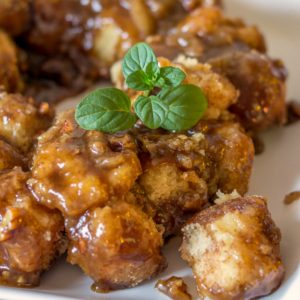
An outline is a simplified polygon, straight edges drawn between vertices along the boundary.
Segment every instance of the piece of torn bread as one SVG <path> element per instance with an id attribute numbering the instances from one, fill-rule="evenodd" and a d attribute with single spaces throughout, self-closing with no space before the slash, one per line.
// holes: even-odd
<path id="1" fill-rule="evenodd" d="M 256 196 L 240 197 L 226 201 L 222 204 L 213 206 L 196 214 L 183 228 L 183 242 L 180 249 L 181 257 L 191 265 L 197 284 L 199 295 L 221 300 L 236 299 L 252 299 L 269 294 L 279 286 L 283 278 L 284 270 L 279 252 L 279 247 L 281 235 L 279 230 L 272 220 L 264 198 Z"/>

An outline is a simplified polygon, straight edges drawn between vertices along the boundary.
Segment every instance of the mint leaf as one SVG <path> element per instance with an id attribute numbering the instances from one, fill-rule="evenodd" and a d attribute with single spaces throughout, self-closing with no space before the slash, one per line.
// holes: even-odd
<path id="1" fill-rule="evenodd" d="M 149 78 L 156 80 L 156 79 L 160 73 L 160 69 L 157 61 L 155 62 L 150 62 L 146 67 L 146 74 L 148 75 L 148 79 Z"/>
<path id="2" fill-rule="evenodd" d="M 167 107 L 160 100 L 157 96 L 153 96 L 147 97 L 143 96 L 139 96 L 137 100 L 135 101 L 134 106 L 135 111 L 138 116 L 141 120 L 148 128 L 153 129 L 159 128 L 161 125 L 165 120 L 167 113 Z"/>
<path id="3" fill-rule="evenodd" d="M 82 100 L 76 108 L 75 114 L 75 118 L 80 127 L 87 130 L 95 130 L 113 133 L 131 128 L 135 123 L 137 119 L 135 115 L 131 111 L 131 103 L 129 97 L 123 92 L 115 88 L 105 88 L 101 89 L 98 89 L 92 92 Z"/>
<path id="4" fill-rule="evenodd" d="M 160 78 L 162 78 L 164 79 L 164 83 L 166 86 L 175 87 L 179 85 L 186 77 L 185 73 L 180 69 L 179 68 L 168 66 L 170 67 L 164 67 L 160 69 Z M 160 84 L 159 87 L 161 86 Z"/>
<path id="5" fill-rule="evenodd" d="M 154 85 L 159 88 L 164 88 L 165 85 L 166 87 L 165 82 L 165 80 L 161 77 L 159 77 L 155 82 L 155 84 Z"/>
<path id="6" fill-rule="evenodd" d="M 194 85 L 188 84 L 184 84 L 186 85 L 181 85 L 174 88 L 164 89 L 157 95 L 161 100 L 168 108 L 168 112 L 165 120 L 161 125 L 161 127 L 167 130 L 172 131 L 176 131 L 185 130 L 189 129 L 195 125 L 203 115 L 207 107 L 207 101 L 205 96 L 200 88 Z"/>
<path id="7" fill-rule="evenodd" d="M 152 81 L 150 80 L 145 72 L 141 70 L 137 70 L 129 75 L 126 79 L 126 83 L 128 87 L 138 91 L 144 91 L 151 90 L 153 87 Z"/>
<path id="8" fill-rule="evenodd" d="M 136 71 L 141 70 L 145 71 L 146 73 L 146 68 L 150 62 L 158 63 L 157 59 L 151 47 L 144 43 L 138 43 L 129 50 L 126 54 L 123 60 L 122 65 L 122 70 L 125 77 L 125 78 Z"/>

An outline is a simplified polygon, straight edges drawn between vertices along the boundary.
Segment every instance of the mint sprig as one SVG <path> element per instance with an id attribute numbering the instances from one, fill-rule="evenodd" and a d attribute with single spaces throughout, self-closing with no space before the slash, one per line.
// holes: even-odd
<path id="1" fill-rule="evenodd" d="M 136 99 L 132 109 L 130 99 L 127 94 L 120 90 L 115 88 L 109 88 L 97 89 L 86 96 L 76 108 L 75 117 L 78 124 L 83 128 L 87 130 L 97 130 L 112 133 L 129 129 L 133 127 L 137 120 L 137 117 L 142 121 L 144 125 L 151 129 L 155 129 L 160 127 L 170 131 L 177 131 L 186 130 L 194 126 L 203 115 L 207 107 L 207 101 L 205 96 L 200 88 L 194 85 L 182 83 L 186 76 L 184 72 L 180 69 L 172 66 L 160 67 L 157 59 L 152 49 L 146 43 L 138 43 L 129 50 L 125 56 L 122 65 L 122 69 L 126 84 L 130 88 L 145 93 Z"/>

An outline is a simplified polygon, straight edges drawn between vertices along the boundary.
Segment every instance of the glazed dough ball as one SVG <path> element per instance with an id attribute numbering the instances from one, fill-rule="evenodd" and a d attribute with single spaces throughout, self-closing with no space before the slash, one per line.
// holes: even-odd
<path id="1" fill-rule="evenodd" d="M 40 274 L 49 268 L 54 259 L 65 250 L 62 234 L 64 229 L 63 220 L 58 212 L 52 211 L 37 204 L 33 196 L 27 188 L 25 184 L 30 174 L 22 172 L 20 168 L 17 168 L 0 174 L 0 283 L 5 284 L 23 287 L 36 286 L 39 282 Z"/>
<path id="2" fill-rule="evenodd" d="M 181 251 L 182 258 L 188 262 L 192 268 L 197 283 L 199 294 L 216 300 L 225 299 L 252 299 L 269 294 L 280 285 L 284 274 L 284 268 L 279 254 L 280 232 L 272 220 L 267 208 L 266 200 L 257 196 L 238 198 L 226 201 L 219 205 L 215 205 L 197 214 L 183 227 L 182 231 L 184 236 Z"/>
<path id="3" fill-rule="evenodd" d="M 68 252 L 68 261 L 73 264 L 78 264 L 84 271 L 88 275 L 95 281 L 94 288 L 101 290 L 111 290 L 132 287 L 156 275 L 166 266 L 165 261 L 161 253 L 161 248 L 163 244 L 162 235 L 157 229 L 155 223 L 145 214 L 136 207 L 124 202 L 119 202 L 112 206 L 106 206 L 103 208 L 94 208 L 89 210 L 78 219 L 67 218 L 66 223 L 67 234 L 70 240 L 70 244 Z"/>
<path id="4" fill-rule="evenodd" d="M 286 69 L 281 61 L 271 59 L 267 56 L 252 50 L 251 52 L 235 52 L 227 54 L 211 60 L 209 63 L 213 66 L 213 69 L 219 72 L 228 78 L 240 92 L 239 100 L 229 109 L 238 117 L 238 119 L 247 130 L 255 132 L 263 130 L 274 124 L 283 124 L 285 120 L 286 104 L 286 86 L 285 82 L 286 78 Z"/>
<path id="5" fill-rule="evenodd" d="M 18 94 L 14 94 L 0 93 L 0 136 L 4 138 L 9 143 L 24 152 L 27 152 L 32 146 L 36 137 L 51 125 L 53 113 L 48 104 L 45 103 L 37 106 L 32 98 L 24 97 Z"/>
<path id="6" fill-rule="evenodd" d="M 74 118 L 74 109 L 59 115 L 55 123 L 49 130 L 39 137 L 38 144 L 34 153 L 32 168 L 32 178 L 28 183 L 41 203 L 51 208 L 58 208 L 64 215 L 71 216 L 82 214 L 89 208 L 93 206 L 105 206 L 107 202 L 123 197 L 130 189 L 141 171 L 140 163 L 137 156 L 134 141 L 128 134 L 121 134 L 111 135 L 96 131 L 87 131 L 79 127 Z"/>

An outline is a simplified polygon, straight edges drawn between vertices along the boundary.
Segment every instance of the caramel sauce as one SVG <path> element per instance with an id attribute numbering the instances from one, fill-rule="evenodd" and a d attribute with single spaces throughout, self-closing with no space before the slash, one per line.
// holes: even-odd
<path id="1" fill-rule="evenodd" d="M 192 296 L 188 293 L 187 289 L 187 285 L 185 283 L 182 278 L 173 276 L 165 280 L 158 280 L 155 286 L 158 290 L 169 297 L 174 300 L 191 300 Z"/>
<path id="2" fill-rule="evenodd" d="M 300 200 L 300 191 L 294 191 L 286 195 L 284 199 L 284 203 L 287 205 L 291 204 L 296 201 L 299 200 Z"/>

